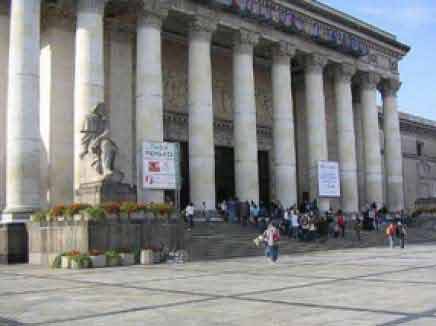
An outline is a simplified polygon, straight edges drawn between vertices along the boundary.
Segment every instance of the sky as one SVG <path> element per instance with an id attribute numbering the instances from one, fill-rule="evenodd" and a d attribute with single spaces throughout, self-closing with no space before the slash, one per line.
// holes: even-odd
<path id="1" fill-rule="evenodd" d="M 403 83 L 398 96 L 399 110 L 429 119 L 436 120 L 436 0 L 318 0 L 321 2 L 393 34 L 397 36 L 397 40 L 408 45 L 412 48 L 408 55 L 400 62 L 400 78 Z"/>

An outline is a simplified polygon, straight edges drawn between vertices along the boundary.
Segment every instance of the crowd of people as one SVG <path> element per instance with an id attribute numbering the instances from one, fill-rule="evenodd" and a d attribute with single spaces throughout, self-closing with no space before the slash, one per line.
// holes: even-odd
<path id="1" fill-rule="evenodd" d="M 241 201 L 236 198 L 226 201 L 222 201 L 218 206 L 218 212 L 226 222 L 240 224 L 245 227 L 255 227 L 263 239 L 270 239 L 264 241 L 272 257 L 277 256 L 273 247 L 266 244 L 274 242 L 272 234 L 277 231 L 279 235 L 302 241 L 313 241 L 319 239 L 325 240 L 329 238 L 345 238 L 346 230 L 351 231 L 357 241 L 361 241 L 361 230 L 373 231 L 378 232 L 385 230 L 391 247 L 394 247 L 396 238 L 400 239 L 400 244 L 403 249 L 407 233 L 406 227 L 409 222 L 408 216 L 402 211 L 390 215 L 384 206 L 380 208 L 374 203 L 367 205 L 358 213 L 350 214 L 346 217 L 340 209 L 334 213 L 331 209 L 324 213 L 320 213 L 316 201 L 311 202 L 305 201 L 299 207 L 295 206 L 285 208 L 280 202 L 274 201 L 266 205 L 262 202 L 258 205 L 252 201 Z M 195 207 L 191 202 L 186 208 L 186 219 L 190 229 L 194 226 L 193 222 Z M 200 210 L 205 211 L 203 206 Z"/>

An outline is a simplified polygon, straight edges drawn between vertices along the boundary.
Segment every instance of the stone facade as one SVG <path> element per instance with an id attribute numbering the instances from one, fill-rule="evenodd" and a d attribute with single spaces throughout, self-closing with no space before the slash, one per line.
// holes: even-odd
<path id="1" fill-rule="evenodd" d="M 188 144 L 190 196 L 197 206 L 204 201 L 209 209 L 214 209 L 217 199 L 215 189 L 215 147 L 233 148 L 235 194 L 246 201 L 266 198 L 261 190 L 264 180 L 268 180 L 269 199 L 278 199 L 287 205 L 306 199 L 318 199 L 322 209 L 339 208 L 351 213 L 371 200 L 386 204 L 393 210 L 412 207 L 416 198 L 436 195 L 436 124 L 403 114 L 398 115 L 396 95 L 399 85 L 398 61 L 410 50 L 391 35 L 316 3 L 302 1 L 274 2 L 259 13 L 239 0 L 229 7 L 229 1 L 216 1 L 216 6 L 207 7 L 199 0 L 132 1 L 79 0 L 76 9 L 71 1 L 12 0 L 0 6 L 0 25 L 5 33 L 0 34 L 0 129 L 4 134 L 0 139 L 0 200 L 6 214 L 25 213 L 59 203 L 77 200 L 77 190 L 81 184 L 95 181 L 97 177 L 88 160 L 80 157 L 83 119 L 97 103 L 104 101 L 109 113 L 110 135 L 119 148 L 115 167 L 124 173 L 124 183 L 134 186 L 141 180 L 141 167 L 137 159 L 142 140 L 183 142 Z M 342 198 L 330 199 L 317 198 L 316 164 L 320 159 L 340 162 Z M 138 186 L 138 201 L 163 200 L 163 191 L 145 192 Z M 33 49 L 38 43 L 41 49 L 29 64 L 19 61 L 25 49 Z M 382 91 L 386 115 L 379 117 L 376 100 L 377 91 Z M 23 24 L 42 24 L 28 35 L 22 36 Z M 268 168 L 260 168 L 258 156 L 261 151 L 265 155 Z M 8 66 L 21 64 L 24 75 L 14 71 L 8 73 Z M 40 72 L 40 85 L 33 85 L 33 76 Z M 21 102 L 22 94 L 33 95 L 26 103 Z M 7 118 L 9 112 L 24 112 Z M 36 133 L 41 130 L 41 147 Z M 275 15 L 279 9 L 288 16 Z M 19 82 L 27 73 L 30 79 Z M 40 173 L 34 172 L 37 165 L 41 166 Z M 8 53 L 15 54 L 8 62 Z"/>

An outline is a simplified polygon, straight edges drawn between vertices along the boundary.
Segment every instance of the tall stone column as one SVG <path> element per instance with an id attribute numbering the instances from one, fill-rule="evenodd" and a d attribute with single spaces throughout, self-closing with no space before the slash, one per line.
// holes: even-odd
<path id="1" fill-rule="evenodd" d="M 341 206 L 344 212 L 348 213 L 359 212 L 358 188 L 355 133 L 354 127 L 353 106 L 351 83 L 351 79 L 355 72 L 354 66 L 347 64 L 342 64 L 335 67 L 334 74 L 334 82 L 336 109 L 337 130 L 338 152 L 340 170 L 341 186 Z"/>
<path id="2" fill-rule="evenodd" d="M 322 211 L 327 211 L 329 208 L 329 199 L 323 198 L 319 198 L 318 193 L 318 175 L 317 170 L 319 161 L 329 160 L 328 159 L 327 129 L 326 125 L 324 87 L 323 71 L 327 63 L 327 59 L 317 54 L 312 54 L 305 57 L 304 65 L 305 69 L 305 88 L 306 110 L 306 124 L 308 139 L 308 154 L 309 168 L 310 190 L 310 196 L 312 200 L 316 198 L 318 202 L 318 208 Z"/>
<path id="3" fill-rule="evenodd" d="M 98 181 L 98 175 L 91 166 L 91 160 L 87 157 L 81 158 L 80 155 L 82 151 L 81 140 L 83 135 L 81 132 L 85 118 L 97 104 L 104 102 L 104 50 L 103 25 L 104 11 L 106 0 L 78 0 L 77 5 L 76 39 L 75 48 L 75 72 L 74 95 L 74 148 L 75 152 L 74 157 L 74 182 L 76 191 L 79 188 L 80 184 L 89 182 Z"/>
<path id="4" fill-rule="evenodd" d="M 3 31 L 0 35 L 0 211 L 4 208 L 5 202 L 6 172 L 5 174 L 6 156 L 6 120 L 7 100 L 8 78 L 8 63 L 9 41 L 9 26 L 10 22 L 9 17 L 9 2 L 0 2 L 0 30 Z"/>
<path id="5" fill-rule="evenodd" d="M 164 137 L 163 116 L 163 89 L 161 53 L 161 32 L 162 20 L 166 14 L 164 10 L 158 11 L 146 11 L 140 14 L 138 19 L 137 34 L 136 95 L 136 148 L 137 170 L 137 186 L 138 202 L 163 202 L 164 198 L 164 190 L 149 190 L 143 189 L 142 145 L 144 141 L 157 142 L 162 142 Z"/>
<path id="6" fill-rule="evenodd" d="M 255 89 L 254 72 L 253 51 L 254 45 L 258 42 L 259 36 L 256 34 L 245 30 L 241 30 L 235 34 L 234 41 L 233 64 L 233 83 L 234 113 L 233 117 L 234 139 L 235 171 L 236 194 L 240 200 L 252 200 L 259 203 L 258 151 L 257 142 L 257 135 L 256 112 Z"/>
<path id="7" fill-rule="evenodd" d="M 385 161 L 385 173 L 387 185 L 387 207 L 389 211 L 397 211 L 404 208 L 403 172 L 402 163 L 402 152 L 399 116 L 397 108 L 397 93 L 401 85 L 400 81 L 392 79 L 382 81 L 380 88 L 383 97 L 384 129 L 384 136 L 385 144 L 384 149 Z"/>
<path id="8" fill-rule="evenodd" d="M 10 17 L 9 68 L 8 91 L 7 124 L 7 131 L 6 194 L 6 206 L 4 213 L 3 220 L 19 219 L 40 208 L 40 151 L 41 143 L 39 125 L 39 63 L 40 41 L 40 22 L 41 0 L 15 0 L 11 2 Z"/>
<path id="9" fill-rule="evenodd" d="M 272 82 L 273 104 L 273 131 L 274 153 L 274 163 L 276 194 L 277 198 L 286 208 L 297 204 L 297 189 L 296 166 L 295 141 L 294 119 L 293 110 L 291 82 L 291 64 L 290 60 L 295 54 L 295 48 L 289 44 L 285 43 L 281 43 L 273 48 Z"/>
<path id="10" fill-rule="evenodd" d="M 369 204 L 375 202 L 380 206 L 383 202 L 383 191 L 382 168 L 381 152 L 379 132 L 379 125 L 378 110 L 376 101 L 377 91 L 377 86 L 380 80 L 379 76 L 373 72 L 367 73 L 368 72 L 360 74 L 360 84 L 361 92 L 360 96 L 361 100 L 361 111 L 363 131 L 365 174 L 365 178 L 366 198 Z"/>
<path id="11" fill-rule="evenodd" d="M 195 206 L 199 207 L 204 201 L 208 210 L 215 210 L 216 199 L 215 188 L 215 168 L 214 145 L 214 126 L 212 84 L 211 47 L 211 42 L 212 34 L 216 28 L 215 24 L 205 18 L 198 17 L 190 23 L 189 37 L 188 90 L 189 104 L 189 163 L 190 185 L 190 197 Z"/>
<path id="12" fill-rule="evenodd" d="M 74 198 L 74 151 L 73 130 L 74 108 L 72 99 L 74 95 L 74 20 L 62 16 L 59 10 L 53 8 L 47 11 L 45 16 L 41 38 L 40 67 L 40 83 L 41 87 L 40 98 L 40 109 L 42 148 L 41 158 L 42 190 L 42 206 L 48 206 L 61 203 L 71 203 Z"/>

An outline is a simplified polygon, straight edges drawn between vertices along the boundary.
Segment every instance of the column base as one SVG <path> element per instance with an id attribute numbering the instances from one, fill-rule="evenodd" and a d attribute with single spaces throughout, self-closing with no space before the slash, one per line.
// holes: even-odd
<path id="1" fill-rule="evenodd" d="M 1 222 L 0 225 L 0 264 L 27 263 L 28 261 L 28 235 L 26 225 L 25 223 L 19 223 L 15 222 L 9 223 L 5 223 Z"/>

